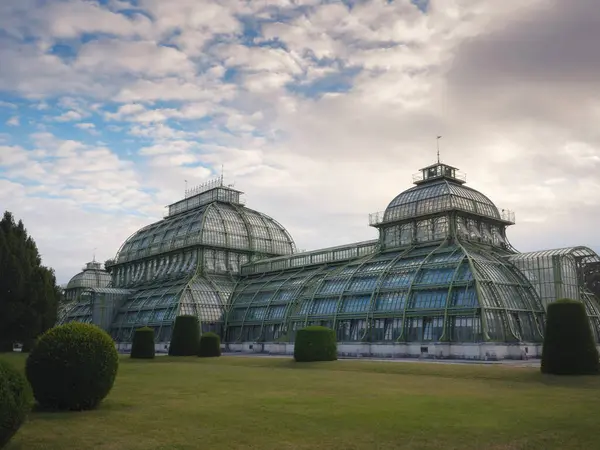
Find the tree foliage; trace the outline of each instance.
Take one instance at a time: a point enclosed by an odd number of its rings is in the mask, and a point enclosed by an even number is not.
[[[298,362],[323,361],[332,361],[337,359],[337,344],[335,332],[330,328],[319,326],[310,326],[297,331],[294,349],[294,359]]]
[[[149,327],[143,327],[135,330],[132,342],[132,347],[130,356],[131,358],[150,359],[155,357],[155,342],[154,329]]]
[[[561,299],[548,305],[546,327],[542,353],[541,373],[572,375],[585,374],[596,374],[599,370],[599,356],[583,303],[575,300]]]
[[[7,211],[0,222],[0,351],[10,351],[14,342],[23,342],[25,350],[29,348],[36,337],[54,325],[56,320],[58,305],[61,294],[53,270],[42,265],[41,258],[34,240],[28,234],[22,221],[16,223],[12,214]]]

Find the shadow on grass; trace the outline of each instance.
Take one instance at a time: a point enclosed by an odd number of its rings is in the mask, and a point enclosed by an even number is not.
[[[109,399],[103,401],[96,407],[92,409],[79,410],[59,409],[55,409],[43,406],[36,402],[32,408],[30,414],[30,418],[35,419],[35,416],[46,419],[55,419],[59,420],[72,417],[78,415],[96,414],[101,413],[101,414],[119,411],[133,410],[138,406],[132,402],[126,402]]]

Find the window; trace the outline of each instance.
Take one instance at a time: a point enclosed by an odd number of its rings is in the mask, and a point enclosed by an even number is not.
[[[409,309],[441,309],[445,307],[448,293],[447,289],[442,289],[444,290],[418,291],[413,292],[411,301],[409,304]]]
[[[425,242],[433,240],[433,224],[431,220],[425,220],[417,222],[417,233],[416,238],[418,242]]]
[[[423,341],[438,341],[441,336],[443,329],[443,317],[429,317],[423,319]]]
[[[343,300],[341,309],[340,313],[352,313],[365,312],[369,309],[370,299],[370,295],[364,295],[360,296],[349,296]]]
[[[406,292],[393,292],[389,293],[380,293],[377,298],[375,308],[378,311],[396,311],[403,310],[405,305],[406,297]]]

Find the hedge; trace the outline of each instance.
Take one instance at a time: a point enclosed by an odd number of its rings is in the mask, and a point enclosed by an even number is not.
[[[323,361],[332,361],[337,359],[337,345],[335,332],[329,328],[318,326],[310,326],[297,331],[294,349],[294,359],[298,362]]]
[[[596,374],[599,370],[599,356],[583,303],[579,301],[567,299],[561,299],[548,305],[546,328],[542,352],[541,373],[568,375],[587,374]]]
[[[27,415],[31,409],[32,403],[31,393],[26,378],[6,361],[0,360],[0,448],[2,448],[13,436],[24,422]]]
[[[221,356],[220,337],[216,334],[211,332],[207,332],[201,335],[200,340],[198,354],[199,357],[217,357]]]
[[[151,359],[155,357],[155,344],[154,329],[149,327],[143,327],[135,330],[132,342],[131,358],[144,359]]]
[[[196,316],[186,315],[176,316],[169,349],[169,356],[194,356],[198,354],[199,341],[200,337],[200,330],[198,318]]]
[[[118,368],[119,358],[113,342],[107,333],[95,325],[73,322],[52,328],[40,336],[26,361],[26,374],[32,388],[35,399],[44,409],[69,410],[84,410],[96,408],[112,389]]]

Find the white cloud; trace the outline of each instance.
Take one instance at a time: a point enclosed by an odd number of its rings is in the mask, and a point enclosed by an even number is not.
[[[113,99],[118,102],[139,102],[168,101],[186,102],[189,101],[220,101],[230,99],[235,95],[236,89],[233,85],[221,84],[215,77],[213,73],[207,72],[198,77],[192,82],[172,77],[164,78],[158,81],[140,79],[129,84],[122,88]]]
[[[0,146],[0,167],[8,167],[24,163],[28,160],[27,154],[24,149],[18,146]]]
[[[95,125],[92,123],[79,123],[74,125],[77,126],[75,127],[86,130],[91,130],[95,129]]]
[[[367,213],[382,209],[397,193],[411,186],[411,173],[435,159],[435,136],[442,134],[442,159],[466,170],[470,184],[503,206],[516,210],[519,224],[509,231],[516,246],[525,250],[574,243],[600,247],[593,225],[600,215],[600,204],[596,199],[600,141],[596,130],[600,112],[598,73],[596,9],[582,0],[564,6],[556,2],[477,2],[466,0],[429,3],[426,15],[408,1],[365,1],[352,4],[288,1],[216,2],[141,0],[134,5],[114,0],[105,5],[69,0],[39,4],[25,0],[0,4],[0,25],[6,32],[0,43],[0,91],[38,101],[36,106],[56,118],[80,120],[95,114],[100,120],[74,124],[78,129],[103,133],[103,140],[119,145],[93,144],[58,138],[46,132],[33,136],[33,146],[10,135],[2,137],[0,166],[8,168],[13,181],[3,183],[20,201],[10,205],[33,221],[42,221],[58,206],[89,227],[95,216],[77,205],[104,208],[91,232],[68,221],[68,234],[79,237],[61,250],[50,245],[49,228],[36,225],[53,266],[74,268],[66,259],[96,240],[117,249],[119,242],[107,230],[124,230],[152,220],[111,214],[125,209],[160,217],[161,206],[182,196],[184,179],[196,185],[221,167],[247,192],[249,206],[269,213],[289,228],[301,247],[312,248],[374,237],[375,231],[367,226]],[[54,43],[72,46],[68,56],[52,51]],[[53,131],[65,125],[49,122],[44,129]],[[32,181],[32,188],[15,182],[22,177]],[[20,203],[31,197],[35,212]],[[43,199],[49,192],[59,200]],[[255,36],[242,36],[251,27]],[[112,133],[128,133],[128,140]]]
[[[6,124],[9,126],[19,126],[20,124],[20,120],[18,116],[12,116],[8,121],[7,119]]]
[[[81,114],[75,111],[71,110],[64,113],[54,119],[55,120],[59,122],[78,121],[82,119],[83,117]]]
[[[83,45],[74,64],[74,69],[89,72],[101,70],[104,75],[141,75],[145,77],[160,77],[176,74],[180,78],[193,77],[195,70],[194,65],[185,54],[174,48],[161,45],[152,41],[122,41],[113,39],[104,41],[92,41]]]
[[[177,140],[172,141],[168,141],[164,143],[142,148],[138,151],[140,155],[162,155],[173,154],[186,153],[191,149],[197,146],[197,144],[193,142],[189,141]]]
[[[107,9],[94,2],[84,2],[73,0],[51,2],[40,4],[34,0],[24,0],[16,3],[0,2],[0,28],[10,35],[21,38],[30,35],[38,34],[46,38],[61,38],[65,39],[78,37],[84,33],[100,33],[128,37],[148,34],[151,26],[149,18],[137,13],[132,19]]]

